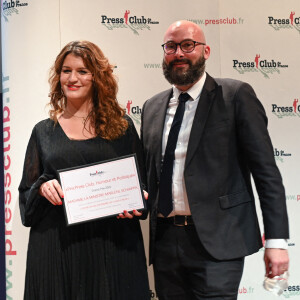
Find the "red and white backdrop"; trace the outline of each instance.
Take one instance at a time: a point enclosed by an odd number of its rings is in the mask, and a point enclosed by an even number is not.
[[[300,40],[300,0],[255,0],[249,1],[233,0],[221,1],[217,0],[161,1],[113,0],[109,1],[97,0],[82,1],[78,0],[1,0],[2,44],[3,72],[3,106],[5,189],[4,203],[5,207],[6,284],[7,292],[7,299],[22,299],[24,284],[25,265],[29,230],[22,226],[19,213],[17,189],[21,176],[26,146],[34,124],[47,117],[48,90],[48,72],[61,48],[67,43],[73,40],[89,40],[99,45],[111,62],[117,66],[116,73],[119,79],[119,91],[118,98],[139,130],[141,110],[144,101],[154,94],[170,86],[163,77],[161,68],[162,54],[161,46],[164,32],[171,23],[179,19],[188,19],[202,26],[207,38],[207,42],[211,47],[211,56],[207,64],[207,70],[213,77],[229,77],[245,81],[251,84],[265,107],[269,120],[269,129],[273,140],[275,157],[284,179],[290,223],[291,237],[289,241],[289,250],[291,261],[289,287],[283,294],[283,298],[300,297],[299,248],[300,238],[298,233],[300,206],[299,170],[300,154],[299,130],[300,120],[299,56]],[[244,273],[239,290],[239,299],[273,299],[273,295],[263,290],[262,283],[264,278],[263,249],[247,259]],[[143,224],[145,245],[148,249],[148,239],[147,220]],[[149,268],[151,287],[154,291],[152,272]]]

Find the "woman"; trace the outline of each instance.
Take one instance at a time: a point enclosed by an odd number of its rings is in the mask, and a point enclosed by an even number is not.
[[[106,160],[133,153],[137,154],[140,168],[143,166],[141,162],[142,152],[140,142],[134,126],[116,100],[117,84],[113,74],[113,68],[97,46],[87,41],[76,41],[66,45],[57,57],[49,80],[51,88],[50,118],[39,122],[33,129],[26,153],[23,175],[19,188],[21,217],[24,225],[31,227],[28,250],[24,299],[82,300],[97,299],[121,300],[138,299],[142,300],[149,299],[149,290],[143,242],[138,218],[125,212],[117,218],[113,217],[67,227],[61,200],[63,193],[57,177],[57,170]],[[134,210],[134,215],[139,216],[142,214]]]

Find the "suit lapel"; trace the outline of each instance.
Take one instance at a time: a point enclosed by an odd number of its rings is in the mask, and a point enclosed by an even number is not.
[[[191,160],[194,154],[201,139],[203,132],[204,127],[206,123],[209,112],[215,97],[217,93],[218,87],[215,81],[212,77],[207,74],[207,76],[199,101],[196,111],[191,131],[188,145],[187,152],[185,167],[187,167]]]
[[[153,139],[152,140],[152,147],[154,153],[155,151],[155,162],[156,166],[157,178],[160,178],[161,167],[162,153],[162,142],[163,132],[166,114],[167,109],[170,97],[171,97],[172,93],[172,89],[168,89],[170,90],[165,91],[163,95],[158,99],[157,100],[157,104],[155,105],[156,109],[156,111],[153,117],[152,134]],[[157,133],[161,133],[158,136]]]

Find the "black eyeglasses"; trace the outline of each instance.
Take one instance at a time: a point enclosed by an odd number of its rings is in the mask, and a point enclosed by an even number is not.
[[[204,43],[191,40],[184,40],[183,42],[177,43],[171,41],[163,44],[162,46],[165,53],[165,54],[170,55],[168,54],[173,54],[177,51],[177,47],[180,46],[180,49],[185,53],[189,53],[193,51],[197,45],[207,45]]]

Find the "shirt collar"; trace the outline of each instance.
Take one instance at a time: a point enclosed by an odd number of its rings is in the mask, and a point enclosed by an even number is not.
[[[191,100],[196,100],[199,96],[202,91],[206,78],[206,72],[204,72],[202,77],[189,89],[186,91],[185,92],[189,94],[191,98]],[[183,92],[179,90],[173,85],[172,87],[173,89],[173,94],[175,99],[178,99],[179,95]]]

